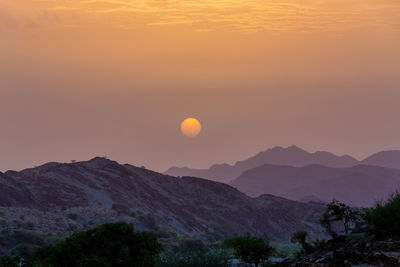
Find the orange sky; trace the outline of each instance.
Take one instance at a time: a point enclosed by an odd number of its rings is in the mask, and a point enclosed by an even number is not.
[[[298,145],[310,150],[329,150],[340,154],[349,153],[360,158],[378,150],[387,149],[400,149],[400,123],[398,117],[400,110],[400,2],[396,0],[285,0],[235,0],[151,0],[0,0],[0,170],[23,168],[49,161],[83,160],[98,155],[106,155],[117,160],[164,171],[170,165],[204,167],[216,162],[233,162],[275,145]],[[185,117],[196,117],[203,123],[203,131],[198,137],[190,139],[183,137],[178,128]]]

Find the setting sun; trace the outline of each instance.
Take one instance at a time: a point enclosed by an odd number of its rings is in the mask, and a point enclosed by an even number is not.
[[[181,132],[186,136],[190,137],[194,137],[198,135],[200,133],[201,129],[201,125],[199,121],[197,119],[193,118],[188,118],[184,120],[181,125]]]

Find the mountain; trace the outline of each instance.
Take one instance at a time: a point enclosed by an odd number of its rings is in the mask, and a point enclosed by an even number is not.
[[[392,150],[390,151],[384,151],[376,153],[365,159],[361,162],[363,164],[380,166],[390,168],[395,168],[400,169],[400,150]]]
[[[320,152],[310,153],[296,146],[292,146],[284,148],[278,146],[271,149],[269,149],[245,160],[236,162],[234,165],[224,164],[219,164],[211,166],[209,169],[192,169],[185,167],[183,168],[173,167],[167,170],[165,174],[176,176],[191,176],[200,177],[216,181],[228,183],[238,177],[242,173],[247,170],[266,164],[295,166],[299,167],[314,164],[324,165],[330,167],[350,167],[359,164],[357,160],[349,156],[338,156],[328,152]]]
[[[306,230],[314,237],[324,236],[317,220],[325,208],[322,204],[312,203],[302,203],[268,195],[252,198],[242,193],[229,185],[198,178],[188,177],[177,178],[130,165],[122,165],[104,158],[95,158],[90,161],[65,164],[61,163],[49,163],[39,167],[24,170],[19,172],[9,171],[0,175],[0,220],[0,229],[18,229],[22,227],[33,228],[42,233],[66,232],[96,224],[113,221],[123,220],[134,224],[137,229],[151,229],[157,231],[170,231],[183,235],[197,236],[207,240],[216,240],[236,233],[243,234],[248,232],[268,235],[273,240],[288,240],[295,230]]]
[[[284,166],[267,164],[258,167],[246,171],[229,184],[250,196],[256,197],[265,194],[270,194],[298,201],[306,199],[311,197],[325,202],[330,202],[333,198],[353,206],[367,207],[373,205],[376,201],[385,199],[397,189],[400,189],[400,170],[375,166],[359,165],[349,168],[333,168],[320,165],[311,165],[303,167]]]

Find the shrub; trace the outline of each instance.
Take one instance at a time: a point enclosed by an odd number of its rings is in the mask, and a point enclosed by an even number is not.
[[[299,243],[302,247],[304,251],[305,252],[307,253],[311,251],[312,248],[310,244],[306,242],[307,234],[307,232],[305,231],[297,231],[292,235],[291,242],[295,243]]]
[[[0,258],[0,267],[18,267],[20,261],[18,257],[11,257],[6,255]]]
[[[111,223],[86,231],[76,232],[65,240],[50,246],[39,249],[29,260],[29,264],[36,266],[63,267],[72,266],[142,266],[150,267],[154,265],[154,258],[161,248],[156,239],[154,234],[147,232],[134,232],[133,225],[120,222],[118,223]]]
[[[221,249],[213,249],[205,253],[198,252],[178,253],[163,253],[159,255],[157,262],[157,267],[200,267],[226,267],[230,266],[229,262],[232,254],[229,250]]]
[[[260,237],[252,236],[248,233],[245,237],[235,237],[231,239],[225,240],[224,243],[227,247],[233,248],[235,252],[234,251],[235,257],[239,258],[243,261],[250,264],[255,264],[256,266],[260,263],[268,259],[271,254],[272,254],[274,250],[269,244],[268,240],[264,240],[264,239]]]
[[[314,249],[318,249],[322,247],[326,244],[326,240],[324,239],[317,239],[319,238],[315,239],[316,240],[312,241],[312,246]]]
[[[365,215],[365,219],[368,224],[368,231],[376,237],[379,238],[384,238],[393,236],[400,237],[400,192],[393,195],[384,203],[378,203],[372,208],[366,211]]]

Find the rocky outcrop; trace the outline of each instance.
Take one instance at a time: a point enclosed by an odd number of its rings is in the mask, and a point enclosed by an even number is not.
[[[346,237],[342,237],[339,239],[329,241],[322,247],[309,254],[302,255],[294,259],[287,260],[280,264],[280,266],[343,266],[343,267],[350,266],[400,266],[400,240],[371,241],[363,240]]]

